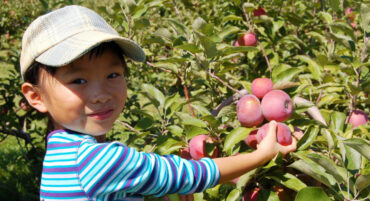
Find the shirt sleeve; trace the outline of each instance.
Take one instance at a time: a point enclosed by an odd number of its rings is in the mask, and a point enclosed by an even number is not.
[[[220,175],[218,167],[212,159],[208,158],[204,158],[198,161],[183,159],[175,155],[169,155],[161,156],[157,154],[139,152],[118,142],[106,143],[98,143],[86,141],[81,144],[77,157],[77,163],[80,181],[83,188],[90,198],[96,197],[101,194],[122,191],[129,194],[135,194],[161,196],[172,193],[188,194],[203,191],[216,185],[219,181]]]

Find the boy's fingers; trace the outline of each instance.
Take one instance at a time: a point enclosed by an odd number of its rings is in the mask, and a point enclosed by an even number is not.
[[[300,140],[303,136],[302,132],[293,132],[293,134],[292,134],[294,137],[295,138],[298,140]]]
[[[276,129],[277,125],[276,121],[272,120],[271,122],[270,120],[269,127],[267,134],[266,138],[267,137],[269,136],[276,139]]]

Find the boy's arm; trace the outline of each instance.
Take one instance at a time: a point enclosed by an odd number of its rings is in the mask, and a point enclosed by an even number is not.
[[[277,143],[276,136],[276,121],[271,121],[269,130],[266,136],[258,146],[258,148],[254,152],[243,154],[227,157],[214,159],[215,162],[219,169],[220,173],[220,183],[231,180],[237,177],[242,175],[247,172],[262,165],[270,160],[276,156],[280,152],[284,155],[292,151],[296,150],[296,140],[293,136],[293,141],[291,145],[283,146]]]

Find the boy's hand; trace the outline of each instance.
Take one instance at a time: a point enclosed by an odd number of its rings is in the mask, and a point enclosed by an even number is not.
[[[284,146],[278,143],[276,137],[276,128],[277,124],[274,120],[269,123],[269,129],[266,136],[263,139],[260,144],[257,145],[257,151],[261,153],[264,156],[266,156],[266,160],[270,160],[273,158],[280,152],[285,156],[288,153],[296,150],[296,143],[297,143],[296,139],[293,134],[292,137],[292,142],[289,146]]]

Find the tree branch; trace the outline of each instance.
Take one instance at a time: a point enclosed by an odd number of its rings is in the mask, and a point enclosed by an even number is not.
[[[31,143],[31,139],[30,134],[24,132],[20,130],[8,130],[2,129],[1,128],[0,133],[5,133],[3,134],[9,135],[16,136],[14,137],[20,138],[26,141],[26,143]]]

